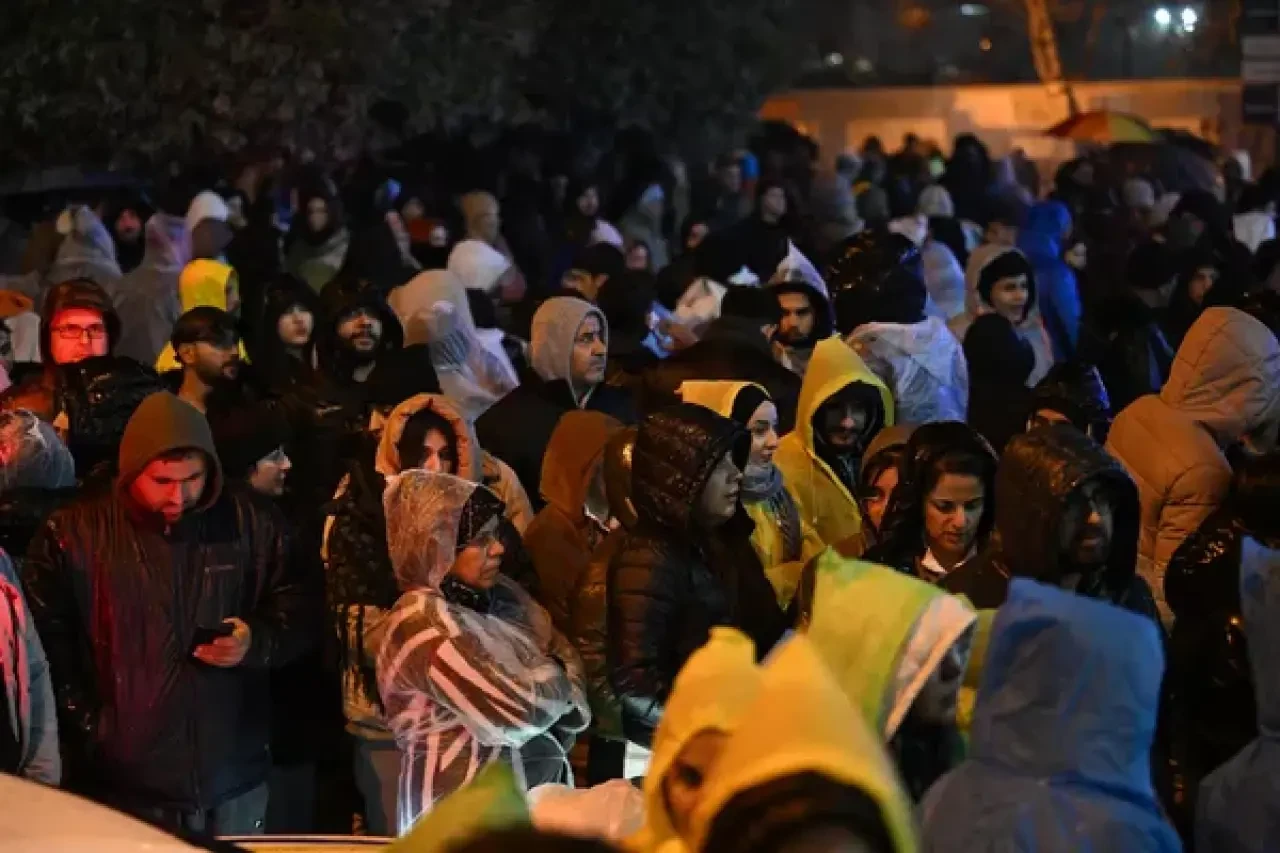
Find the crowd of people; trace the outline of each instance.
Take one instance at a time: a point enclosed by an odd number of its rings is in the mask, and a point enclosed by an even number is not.
[[[1251,177],[1231,159],[1217,187],[1170,192],[1158,175],[1119,169],[1102,150],[1062,166],[1050,184],[1020,154],[994,161],[977,138],[960,136],[948,159],[911,136],[892,154],[877,139],[825,166],[808,143],[726,154],[700,171],[637,149],[575,169],[573,158],[510,156],[479,190],[433,168],[358,163],[330,169],[273,154],[216,174],[174,171],[144,191],[62,199],[32,229],[0,282],[0,658],[0,770],[73,791],[182,834],[409,833],[501,765],[533,805],[573,802],[579,833],[633,851],[1275,850],[1280,808],[1271,793],[1271,620],[1280,620],[1280,253],[1275,226],[1280,174]]]

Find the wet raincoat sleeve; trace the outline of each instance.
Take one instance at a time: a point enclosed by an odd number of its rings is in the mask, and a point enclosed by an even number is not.
[[[21,567],[24,592],[53,677],[52,694],[55,702],[64,759],[73,764],[87,759],[97,725],[99,699],[87,662],[88,647],[76,599],[72,569],[61,546],[56,520],[50,520],[32,542]]]
[[[389,620],[387,635],[380,654],[379,671],[384,696],[391,689],[418,691],[453,711],[482,745],[518,748],[550,729],[565,716],[576,713],[582,717],[581,726],[589,719],[581,677],[581,663],[566,641],[549,626],[544,657],[531,665],[515,666],[518,657],[494,654],[489,644],[502,642],[501,638],[484,638],[479,631],[460,631],[457,623],[439,616],[440,598],[411,592],[398,603]]]
[[[0,662],[3,666],[4,688],[19,729],[18,733],[23,752],[17,771],[23,777],[51,785],[57,785],[61,777],[61,761],[57,733],[56,710],[49,667],[41,641],[23,595],[16,572],[7,554],[0,550],[0,607],[6,598],[9,604],[0,613],[0,634],[6,627],[13,637],[4,637],[5,649],[0,652]]]

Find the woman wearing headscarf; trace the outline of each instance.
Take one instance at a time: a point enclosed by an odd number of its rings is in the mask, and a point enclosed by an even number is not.
[[[341,201],[336,188],[327,176],[317,175],[297,189],[297,207],[294,224],[288,236],[285,263],[286,271],[304,281],[318,293],[336,276],[346,257],[350,235],[344,223]]]
[[[776,408],[764,388],[753,383],[721,381],[685,381],[679,391],[683,401],[699,404],[746,428],[750,434],[751,445],[743,476],[740,503],[755,526],[751,534],[751,544],[778,596],[780,607],[788,607],[794,594],[804,563],[822,550],[824,544],[802,515],[773,458],[778,446]]]
[[[502,502],[484,486],[447,474],[411,469],[392,480],[384,497],[388,547],[401,595],[383,624],[377,668],[379,689],[402,756],[399,789],[398,828],[403,833],[439,800],[462,787],[483,767],[496,761],[510,764],[523,788],[564,780],[573,783],[566,751],[590,720],[578,654],[528,593],[499,573],[503,549],[496,532],[503,513]]]

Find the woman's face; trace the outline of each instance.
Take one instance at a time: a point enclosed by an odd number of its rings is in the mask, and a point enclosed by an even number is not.
[[[625,260],[626,267],[629,271],[638,272],[648,272],[650,265],[649,251],[646,245],[638,243],[630,247],[627,252]]]
[[[578,210],[584,217],[593,218],[598,214],[600,201],[597,189],[594,187],[587,187],[578,197],[576,202]]]
[[[1193,303],[1198,306],[1203,304],[1205,298],[1218,279],[1219,275],[1218,271],[1211,267],[1203,267],[1196,270],[1189,283],[1188,294]]]
[[[705,783],[719,758],[728,740],[728,735],[724,732],[713,730],[705,730],[693,736],[684,746],[663,778],[662,787],[664,798],[671,824],[680,836],[688,838],[692,816],[701,800]]]
[[[871,484],[866,504],[868,519],[875,530],[880,531],[883,518],[893,493],[899,481],[899,470],[897,464],[887,466],[875,479]]]
[[[288,347],[304,347],[310,340],[314,325],[314,317],[306,308],[299,304],[295,304],[279,317],[277,324],[277,329],[280,340]]]
[[[995,311],[1015,325],[1022,323],[1025,317],[1030,294],[1026,275],[1001,278],[993,284],[990,294],[991,303]]]
[[[482,527],[475,537],[457,554],[450,572],[458,580],[464,584],[475,589],[484,590],[490,589],[497,580],[501,558],[505,550],[498,537],[498,518],[494,517]]]
[[[329,226],[329,211],[327,202],[322,198],[315,197],[308,201],[306,213],[308,226],[311,231],[317,233],[324,231]]]
[[[981,479],[973,475],[945,473],[938,480],[926,500],[924,512],[926,543],[934,555],[945,555],[955,559],[963,559],[974,544],[985,503],[985,490]]]
[[[732,518],[737,509],[741,486],[742,474],[729,453],[726,453],[713,471],[699,498],[698,507],[703,523],[712,527],[718,526]]]
[[[420,468],[433,473],[456,474],[457,462],[455,455],[446,436],[439,429],[428,429],[424,438],[424,455]]]
[[[777,431],[777,414],[775,405],[770,401],[761,402],[750,418],[748,426],[751,436],[751,446],[749,458],[749,466],[764,467],[771,465],[779,442]]]

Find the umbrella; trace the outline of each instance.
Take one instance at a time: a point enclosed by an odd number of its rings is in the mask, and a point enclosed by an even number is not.
[[[71,191],[100,190],[109,190],[138,187],[140,183],[137,178],[127,174],[86,170],[75,166],[67,166],[42,170],[12,173],[0,177],[0,197],[9,197]]]
[[[1106,143],[1127,142],[1152,142],[1158,139],[1157,134],[1140,118],[1129,114],[1104,110],[1096,110],[1075,115],[1046,130],[1045,134],[1049,136],[1086,142]]]
[[[1167,192],[1184,192],[1194,189],[1213,191],[1217,189],[1220,178],[1218,170],[1213,161],[1197,154],[1190,148],[1172,141],[1159,141],[1152,143],[1118,143],[1108,148],[1109,160],[1119,175],[1146,175],[1156,180],[1160,188]]]

